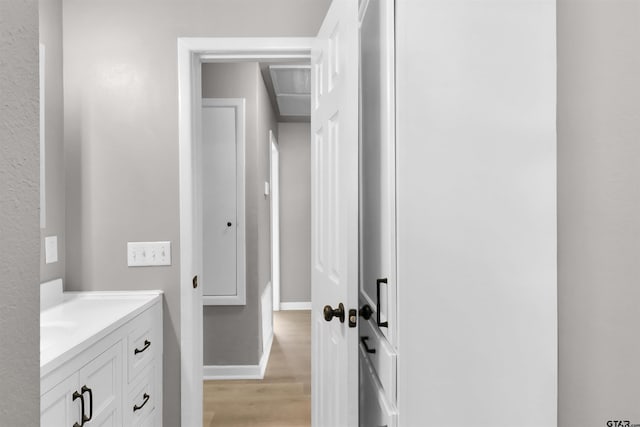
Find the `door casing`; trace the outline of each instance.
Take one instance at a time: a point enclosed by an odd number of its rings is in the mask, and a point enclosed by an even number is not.
[[[202,90],[201,65],[205,62],[229,62],[289,59],[310,60],[314,38],[266,38],[193,38],[177,38],[179,109],[179,190],[180,212],[180,331],[181,369],[181,424],[185,426],[200,425],[202,421],[203,337],[203,321],[202,286],[196,286],[195,277],[202,275],[202,227],[200,187],[201,173],[198,161],[200,154],[198,150],[201,126],[200,111],[202,103]]]
[[[270,191],[271,195],[270,199],[271,227],[271,277],[273,297],[272,301],[273,311],[280,311],[280,306],[281,295],[280,288],[280,209],[279,205],[280,201],[279,169],[280,171],[279,148],[278,143],[272,130],[269,131],[270,149]]]

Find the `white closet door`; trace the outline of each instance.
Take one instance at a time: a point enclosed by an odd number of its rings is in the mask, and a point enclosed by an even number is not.
[[[236,109],[232,106],[209,106],[205,104],[202,111],[203,173],[203,288],[203,295],[233,296],[237,293],[236,278],[236,139]]]

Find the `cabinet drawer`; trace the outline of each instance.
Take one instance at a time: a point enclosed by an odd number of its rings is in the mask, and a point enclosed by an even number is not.
[[[156,407],[156,395],[157,389],[155,386],[155,368],[152,362],[141,374],[134,386],[130,388],[124,410],[125,414],[125,425],[134,426],[146,425],[147,420]]]
[[[372,319],[367,320],[360,322],[360,345],[361,349],[366,355],[371,364],[372,368],[379,379],[383,389],[389,402],[396,403],[396,369],[397,357],[395,352],[385,337],[382,335]],[[375,351],[374,353],[365,351],[365,343],[369,351]]]
[[[158,347],[159,343],[156,328],[158,327],[155,323],[154,309],[152,308],[143,313],[134,320],[134,326],[128,336],[127,342],[128,376],[128,382],[131,383],[151,362],[161,351]]]
[[[397,411],[395,405],[389,402],[385,393],[378,379],[363,347],[361,345],[359,359],[360,389],[359,418],[360,426],[365,427],[396,427],[397,423]]]

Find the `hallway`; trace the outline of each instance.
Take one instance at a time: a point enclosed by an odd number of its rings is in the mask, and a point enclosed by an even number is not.
[[[311,415],[311,398],[310,341],[311,330],[310,319],[310,311],[274,311],[274,339],[264,380],[204,381],[203,427],[235,427],[246,426],[269,427],[301,427],[310,425]]]

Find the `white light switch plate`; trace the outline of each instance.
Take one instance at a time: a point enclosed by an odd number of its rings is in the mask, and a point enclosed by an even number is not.
[[[48,264],[53,263],[58,261],[58,251],[57,236],[50,236],[45,238],[45,263]]]
[[[128,242],[127,247],[128,266],[132,267],[145,266],[166,266],[171,265],[171,246],[169,241],[162,242]]]
[[[270,192],[270,183],[265,181],[264,190],[264,194],[265,196],[269,196]]]

